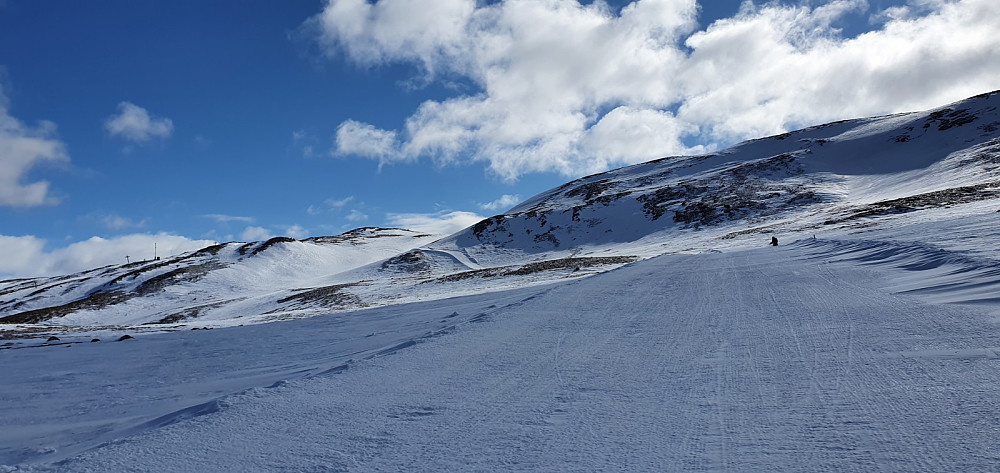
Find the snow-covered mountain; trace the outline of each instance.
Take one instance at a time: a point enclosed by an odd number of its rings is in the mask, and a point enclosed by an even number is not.
[[[106,267],[67,276],[0,281],[0,471],[724,471],[989,471],[997,468],[1000,371],[1000,176],[1000,91],[925,112],[845,121],[747,142],[712,155],[667,158],[578,179],[446,238],[397,229],[364,228],[333,237],[220,244],[173,258]]]
[[[1000,93],[994,92],[926,112],[920,112],[837,122],[771,137],[749,141],[714,154],[689,157],[669,157],[579,179],[525,201],[507,213],[485,220],[450,239],[457,247],[474,248],[485,244],[530,252],[599,248],[622,243],[648,242],[654,245],[685,237],[700,230],[701,249],[711,240],[781,232],[820,232],[865,224],[886,216],[992,198],[1000,195],[997,184],[1000,168]]]
[[[800,238],[867,231],[929,219],[943,219],[982,208],[974,205],[1000,198],[1000,92],[992,92],[929,111],[842,121],[743,143],[722,151],[702,156],[669,157],[582,178],[533,197],[510,210],[445,238],[397,229],[362,228],[339,236],[305,239],[276,238],[263,242],[221,244],[169,259],[111,266],[59,277],[0,281],[0,321],[9,335],[130,327],[136,331],[255,323],[515,288],[592,275],[656,255],[764,245],[773,234],[785,242]]]

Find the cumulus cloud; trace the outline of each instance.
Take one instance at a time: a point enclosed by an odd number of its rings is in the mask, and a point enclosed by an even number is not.
[[[63,247],[47,250],[45,240],[32,236],[14,236],[0,235],[0,254],[5,255],[0,260],[0,277],[30,277],[59,275],[72,273],[112,264],[124,264],[128,255],[132,261],[153,258],[155,243],[157,256],[166,257],[203,248],[215,242],[207,240],[193,240],[180,236],[161,233],[159,234],[135,234],[106,239],[97,236]]]
[[[505,194],[496,200],[485,203],[480,203],[479,206],[481,210],[495,211],[507,209],[515,205],[520,202],[520,197],[516,195],[509,195]]]
[[[274,235],[269,229],[257,226],[247,226],[241,234],[241,241],[249,242],[266,240],[272,238]]]
[[[963,0],[937,4],[922,17],[888,21],[879,29],[846,40],[831,33],[815,9],[774,5],[748,8],[735,19],[719,22],[690,37],[686,42],[694,51],[688,61],[686,92],[691,98],[684,102],[678,116],[699,125],[717,139],[746,138],[842,118],[924,109],[1000,87],[1000,3],[981,0]],[[734,77],[728,78],[710,71],[727,71]]]
[[[378,161],[381,165],[397,161],[405,161],[413,158],[402,154],[398,149],[396,132],[378,129],[371,125],[351,120],[347,120],[338,127],[335,140],[336,149],[335,154],[360,156]]]
[[[443,235],[449,235],[481,221],[484,217],[471,212],[457,211],[444,211],[435,213],[404,213],[388,214],[385,219],[389,225],[425,233]]]
[[[306,24],[326,53],[366,67],[397,63],[413,65],[424,82],[458,80],[471,86],[445,99],[427,100],[414,110],[401,130],[387,130],[353,120],[343,122],[337,132],[334,153],[369,158],[383,164],[427,158],[442,164],[483,160],[496,175],[512,180],[525,173],[549,171],[578,175],[667,155],[699,153],[749,138],[838,119],[929,108],[1000,87],[1000,3],[993,0],[913,0],[905,6],[874,12],[865,0],[806,1],[798,5],[744,2],[738,14],[699,28],[697,0],[636,0],[616,12],[603,2],[580,3],[575,0],[477,2],[473,0],[328,0],[323,10]],[[847,15],[867,14],[872,18],[871,31],[848,38],[836,26]]]
[[[147,110],[129,102],[121,102],[118,106],[117,114],[109,117],[105,122],[105,128],[110,135],[119,137],[135,143],[144,143],[154,139],[166,139],[173,133],[173,122],[168,118],[162,118],[152,117]]]
[[[323,12],[309,21],[309,26],[316,29],[328,55],[335,55],[339,44],[351,44],[344,51],[353,61],[370,66],[398,60],[419,61],[426,72],[432,73],[438,65],[457,53],[458,46],[466,35],[466,27],[475,9],[475,0],[385,0],[371,4],[364,0],[329,1]]]
[[[43,121],[35,127],[29,127],[8,113],[8,101],[0,87],[0,206],[19,207],[30,207],[55,204],[59,200],[51,195],[48,181],[26,182],[28,174],[34,167],[45,162],[64,163],[69,161],[64,144],[56,138],[56,127],[52,122]]]

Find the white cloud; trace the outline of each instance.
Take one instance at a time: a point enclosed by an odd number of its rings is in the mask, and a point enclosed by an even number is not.
[[[338,127],[336,134],[335,145],[337,154],[360,156],[379,161],[380,165],[395,161],[411,159],[398,152],[396,132],[381,130],[371,125],[351,120],[347,120]]]
[[[397,60],[419,61],[424,69],[430,74],[444,60],[453,55],[465,36],[465,29],[475,8],[475,0],[385,0],[372,4],[365,0],[329,1],[323,12],[309,21],[309,26],[317,31],[320,40],[329,54],[335,55],[339,44],[351,44],[344,52],[355,62],[366,65],[374,65]]]
[[[89,239],[71,244],[65,247],[45,250],[46,241],[32,236],[12,236],[0,235],[0,254],[5,255],[0,260],[0,277],[29,277],[67,274],[113,264],[124,264],[128,255],[132,261],[152,258],[155,244],[157,256],[166,257],[203,248],[215,242],[206,240],[193,240],[180,236],[160,233],[162,234],[135,234],[106,239],[96,236]]]
[[[249,242],[256,241],[261,241],[269,239],[274,236],[272,232],[266,228],[257,226],[247,226],[241,234],[241,241]]]
[[[345,218],[351,222],[359,222],[364,221],[368,219],[368,215],[364,213],[357,209],[352,209]]]
[[[31,169],[43,162],[64,163],[69,161],[64,144],[56,138],[56,126],[50,122],[41,122],[34,128],[28,127],[8,113],[7,99],[0,87],[0,206],[21,207],[28,207],[57,204],[57,199],[50,194],[49,183],[45,181],[24,182]]]
[[[118,113],[109,117],[105,122],[105,129],[113,136],[117,136],[136,143],[144,143],[156,138],[163,139],[167,138],[172,134],[173,128],[172,119],[151,117],[147,110],[129,102],[121,102],[118,106]]]
[[[221,214],[206,214],[201,216],[214,221],[217,223],[228,223],[233,222],[248,223],[252,223],[256,220],[252,217],[240,216],[233,216]]]
[[[48,272],[47,264],[40,257],[44,252],[45,241],[32,236],[14,236],[0,235],[0,253],[4,257],[0,259],[0,278],[39,276],[53,274]]]
[[[515,205],[520,202],[520,196],[516,195],[509,195],[505,194],[496,200],[486,203],[480,203],[479,206],[481,210],[495,211],[507,209]]]
[[[582,170],[586,173],[596,173],[607,169],[616,163],[626,163],[641,162],[653,157],[662,156],[661,150],[669,149],[674,150],[686,148],[680,137],[697,131],[697,127],[679,120],[669,112],[625,106],[620,106],[605,114],[599,121],[589,128],[581,141],[581,148],[591,150],[591,159]],[[688,153],[702,153],[709,150],[704,146],[694,146],[686,149]]]
[[[771,5],[751,10],[735,20],[717,23],[688,39],[687,44],[693,48],[685,80],[687,99],[677,115],[683,120],[700,125],[718,139],[746,138],[836,119],[929,108],[1000,87],[1000,3],[986,0],[964,0],[940,4],[924,17],[888,21],[882,28],[853,38],[840,39],[816,24],[815,9]],[[731,77],[711,72],[726,71]]]
[[[385,219],[390,225],[424,233],[444,235],[448,235],[468,227],[484,219],[484,217],[471,212],[457,211],[443,211],[435,213],[406,213],[388,214]]]
[[[449,98],[425,101],[409,117],[401,130],[387,130],[353,120],[343,122],[337,132],[336,153],[365,157],[383,163],[429,158],[439,164],[484,160],[495,174],[509,180],[530,172],[551,171],[578,175],[667,155],[697,153],[744,139],[838,119],[928,108],[1000,87],[1000,2],[993,0],[913,0],[905,7],[873,12],[865,0],[828,0],[789,5],[784,2],[744,3],[739,13],[698,30],[696,0],[638,0],[615,12],[602,1],[584,5],[574,0],[476,2],[472,0],[328,0],[322,12],[306,23],[330,57],[340,55],[362,66],[403,63],[415,65],[424,81],[460,81],[471,86]],[[878,20],[867,33],[847,38],[834,26],[848,14],[867,13]]]

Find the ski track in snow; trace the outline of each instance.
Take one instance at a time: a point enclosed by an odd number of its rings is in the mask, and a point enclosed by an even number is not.
[[[288,381],[227,396],[185,419],[106,444],[51,467],[61,471],[495,471],[989,471],[1000,465],[1000,405],[994,401],[1000,380],[1000,335],[995,305],[938,304],[890,290],[895,271],[820,258],[815,247],[785,246],[739,252],[658,257],[587,279],[507,294],[508,302],[445,336],[427,338],[400,351],[354,363],[336,374]],[[299,333],[302,346],[321,344],[322,334]],[[267,330],[279,333],[294,325],[274,324]]]

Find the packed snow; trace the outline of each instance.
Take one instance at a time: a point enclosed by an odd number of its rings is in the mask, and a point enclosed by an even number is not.
[[[941,304],[919,294],[893,290],[900,278],[921,270],[899,268],[887,248],[854,242],[812,239],[774,248],[658,257],[585,279],[520,290],[249,327],[152,335],[124,342],[45,346],[3,351],[5,376],[2,461],[29,469],[72,471],[242,471],[253,470],[402,471],[490,470],[767,471],[812,470],[985,471],[1000,462],[1000,406],[994,400],[1000,377],[1000,312],[995,304]]]

